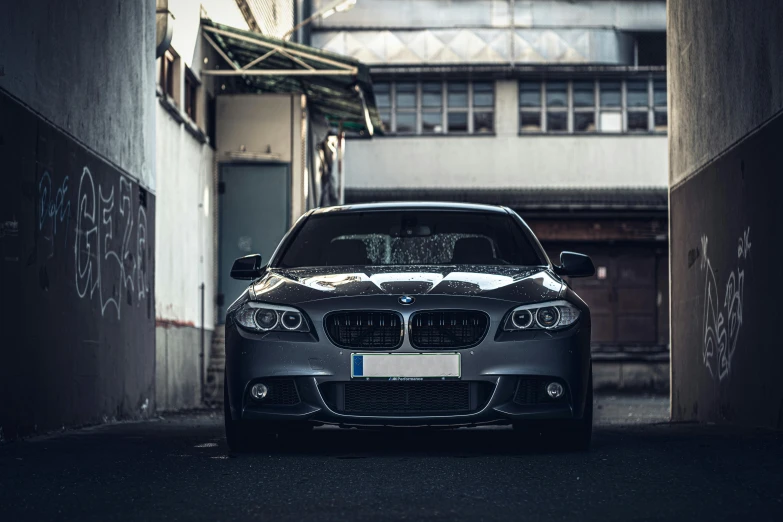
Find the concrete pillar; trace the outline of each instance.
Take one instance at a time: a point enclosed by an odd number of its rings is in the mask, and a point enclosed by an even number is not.
[[[495,87],[496,91],[495,102],[495,122],[496,134],[499,136],[516,136],[518,133],[518,82],[515,80],[503,80],[496,82]]]
[[[672,419],[677,420],[719,421],[783,428],[783,342],[778,327],[781,321],[779,299],[783,292],[781,232],[783,209],[780,200],[783,190],[783,89],[783,4],[775,0],[748,2],[740,0],[668,0],[668,46],[670,126],[670,215]]]

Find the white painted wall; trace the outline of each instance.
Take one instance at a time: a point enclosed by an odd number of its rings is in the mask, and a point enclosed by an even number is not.
[[[248,30],[248,26],[235,0],[168,0],[170,10],[175,18],[173,22],[173,32],[171,45],[179,54],[188,67],[192,67],[197,70],[201,67],[199,50],[200,42],[199,30],[201,17],[200,6],[203,6],[207,16],[215,22],[246,30]]]
[[[534,188],[555,187],[560,188],[667,187],[668,163],[666,136],[597,136],[585,137],[563,136],[514,136],[489,137],[432,137],[378,138],[371,140],[349,140],[346,145],[346,186],[353,188],[497,188],[501,187]]]
[[[158,182],[156,232],[157,246],[155,254],[156,316],[159,320],[173,321],[200,326],[200,284],[204,281],[206,301],[205,328],[213,329],[215,322],[214,298],[216,294],[214,276],[214,234],[213,221],[215,217],[213,181],[214,152],[209,145],[200,143],[180,124],[175,121],[160,104],[157,108],[157,160]]]

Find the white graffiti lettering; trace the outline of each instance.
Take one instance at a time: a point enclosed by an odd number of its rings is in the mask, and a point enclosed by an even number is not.
[[[737,252],[738,267],[730,272],[726,283],[723,302],[719,297],[719,289],[714,270],[707,251],[708,239],[706,235],[701,237],[701,267],[705,274],[704,307],[703,354],[703,362],[711,375],[721,381],[730,374],[732,359],[736,350],[739,333],[742,325],[744,294],[745,270],[739,263],[746,261],[751,248],[750,237],[750,226],[739,236]]]
[[[76,290],[80,298],[92,298],[97,295],[103,317],[110,306],[121,320],[122,304],[121,291],[125,291],[127,305],[132,305],[134,291],[138,288],[138,299],[144,298],[149,290],[147,268],[144,262],[146,258],[146,212],[143,207],[139,207],[135,254],[132,249],[131,241],[134,222],[132,208],[132,182],[124,176],[120,177],[117,197],[113,186],[106,188],[98,185],[96,200],[96,187],[90,170],[85,166],[80,180],[77,200],[76,231],[76,242],[74,246]],[[121,230],[123,236],[115,237],[115,230]]]

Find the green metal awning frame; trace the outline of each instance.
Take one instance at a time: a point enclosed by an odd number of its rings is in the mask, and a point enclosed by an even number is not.
[[[308,106],[324,116],[330,124],[359,132],[363,131],[372,136],[374,132],[380,132],[381,123],[374,96],[368,67],[356,60],[315,48],[278,39],[216,23],[208,19],[202,19],[201,24],[203,37],[225,61],[228,68],[202,69],[203,75],[233,78],[232,91],[260,93],[301,93],[307,96]]]

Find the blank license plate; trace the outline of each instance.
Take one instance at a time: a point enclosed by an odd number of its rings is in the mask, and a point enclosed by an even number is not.
[[[439,378],[444,377],[459,378],[461,374],[460,353],[412,354],[383,354],[371,353],[367,354],[355,353],[351,357],[351,377],[356,378]]]

